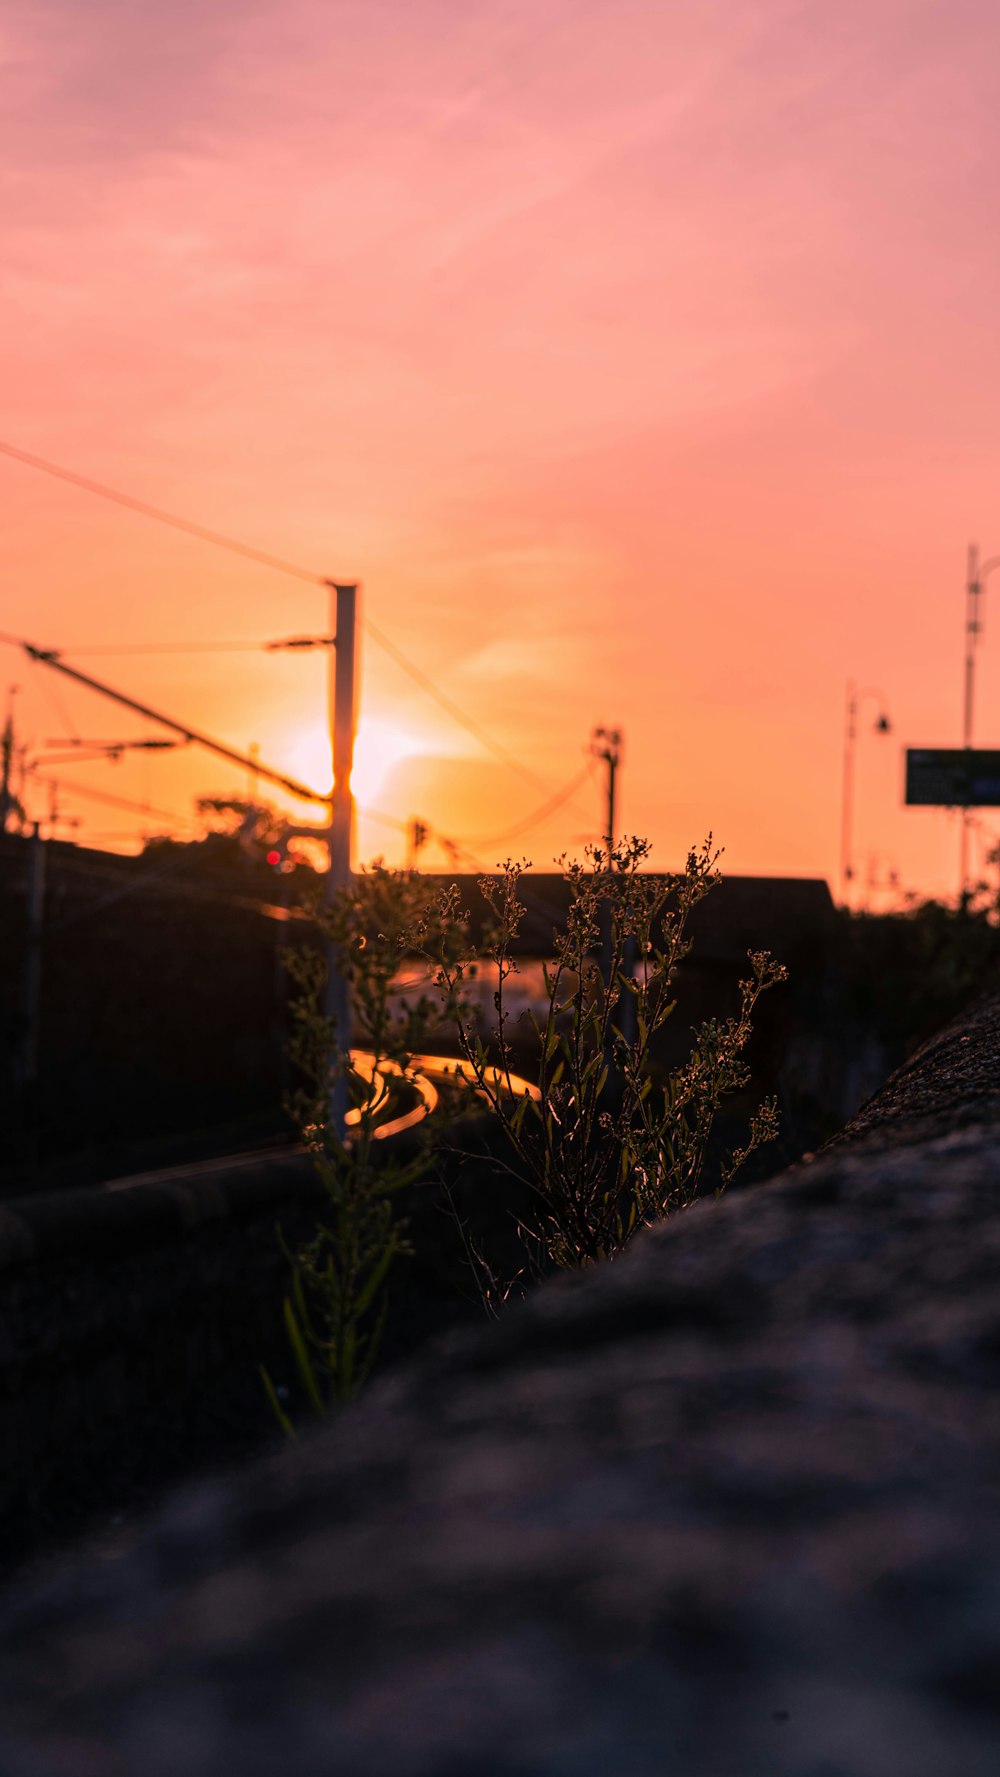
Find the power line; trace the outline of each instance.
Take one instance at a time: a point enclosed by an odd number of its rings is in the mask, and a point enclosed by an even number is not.
[[[368,633],[399,666],[460,725],[496,757],[528,781],[545,788],[544,780],[521,762],[472,718],[466,715],[452,699],[438,688],[430,678],[405,657],[385,635],[366,619],[363,624]]]
[[[476,838],[474,843],[482,847],[501,843],[517,837],[538,825],[567,802],[586,779],[588,775],[588,768],[586,765],[570,782],[532,813],[502,833],[484,838]]]
[[[43,696],[55,711],[59,719],[69,731],[75,740],[79,737],[79,732],[68,713],[64,704],[57,694],[50,678],[43,674],[35,677],[35,683],[40,685]],[[32,669],[38,668],[39,662],[31,656],[30,661]],[[14,638],[0,635],[0,640],[13,642]]]
[[[144,802],[140,802],[38,772],[32,771],[29,775],[31,782],[56,787],[70,796],[75,796],[168,820],[175,824],[179,823],[196,829],[201,824],[191,817],[174,813]]]
[[[453,719],[505,764],[536,785],[544,786],[544,780],[507,750],[472,718],[468,716],[368,618],[363,618],[362,625],[374,641]],[[275,651],[280,647],[310,648],[329,643],[327,638],[302,638],[283,644],[267,641],[256,642],[156,643],[139,644],[65,645],[61,652],[75,657],[124,656]]]
[[[410,823],[358,802],[357,807],[358,815],[367,819],[405,833],[410,833]]]
[[[257,757],[250,758],[140,703],[69,666],[62,658],[60,650],[44,650],[5,632],[0,632],[0,641],[19,647],[27,653],[33,665],[41,663],[55,668],[86,687],[106,696],[180,734],[184,741],[200,745],[232,762],[242,765],[300,798],[318,802],[326,800],[291,778],[263,765]],[[528,830],[539,823],[570,799],[587,775],[588,765],[582,771],[522,821],[499,835],[475,841],[482,845],[500,843]],[[409,824],[373,808],[360,807],[359,814],[403,832],[409,832]],[[452,853],[465,856],[480,869],[486,868],[475,853],[455,840],[436,832],[437,839]],[[112,805],[134,808],[141,812],[158,813],[164,818],[173,819],[172,815],[127,800],[106,795],[102,798]],[[171,746],[170,742],[141,741],[122,745],[139,746]],[[35,773],[35,781],[58,782]],[[90,792],[92,798],[101,800],[101,792]],[[67,726],[74,727],[62,711]]]
[[[376,809],[358,804],[358,814],[363,817],[409,835],[411,828],[411,822],[401,820]],[[444,835],[432,826],[428,825],[428,835],[446,850],[467,857],[479,870],[485,870],[486,866],[471,852],[454,839]]]
[[[301,565],[270,553],[148,502],[0,440],[0,454],[155,521],[267,567],[313,585],[329,586],[328,579]],[[363,626],[372,639],[454,720],[497,757],[526,779],[544,787],[544,781],[491,736],[474,718],[468,715],[419,668],[369,619],[363,619]]]
[[[383,631],[368,618],[362,618],[362,627],[390,658],[454,720],[506,765],[536,785],[544,785],[544,780],[495,740],[475,719],[469,716],[393,643]],[[307,648],[329,643],[326,639],[302,638],[286,644],[277,644],[271,641],[251,642],[165,643],[64,646],[61,652],[78,657],[150,655],[276,651],[279,646]]]
[[[120,644],[65,646],[63,651],[74,656],[184,654],[216,652],[265,651],[271,645],[267,642],[232,641],[228,642]]]
[[[265,566],[313,584],[324,583],[313,571],[220,532],[59,465],[0,439],[0,453],[62,481],[161,523]]]
[[[151,708],[68,665],[56,650],[44,650],[22,640],[18,644],[33,660],[49,666],[102,695],[178,734],[191,743],[201,747],[282,788],[300,800],[318,803],[329,803],[329,797],[318,793],[287,774],[281,773],[262,763],[259,758],[243,754],[214,739]],[[0,640],[15,640],[7,636],[0,636]]]

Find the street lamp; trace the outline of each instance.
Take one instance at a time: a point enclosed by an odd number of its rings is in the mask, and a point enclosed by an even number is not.
[[[850,885],[855,875],[852,858],[852,839],[855,757],[857,738],[857,716],[862,703],[869,698],[874,699],[879,707],[879,713],[873,725],[873,732],[883,735],[891,732],[892,724],[885,710],[886,700],[883,693],[875,689],[865,688],[860,691],[852,681],[847,687],[842,793],[841,834],[841,889],[842,903],[848,906]]]
[[[983,626],[980,614],[979,601],[985,589],[985,581],[993,570],[1000,566],[1000,555],[995,555],[980,564],[977,545],[969,545],[966,590],[966,648],[964,668],[963,727],[963,747],[970,750],[972,744],[975,652]],[[965,908],[968,900],[968,859],[970,823],[970,812],[967,805],[962,808],[960,856],[960,904]]]

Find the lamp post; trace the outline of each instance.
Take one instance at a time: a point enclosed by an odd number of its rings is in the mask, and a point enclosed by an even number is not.
[[[885,711],[886,700],[882,692],[871,688],[858,689],[852,681],[847,685],[842,790],[841,832],[841,896],[843,905],[849,905],[850,887],[854,877],[852,842],[855,762],[858,711],[866,698],[874,699],[879,707],[879,713],[873,725],[873,732],[884,735],[890,733],[893,725]]]
[[[975,652],[983,627],[979,601],[985,590],[985,581],[993,570],[1000,566],[1000,555],[995,555],[980,564],[977,545],[969,544],[966,589],[966,618],[965,625],[966,645],[964,667],[963,722],[963,747],[970,750],[972,743],[974,695]],[[968,806],[962,806],[960,852],[960,904],[964,909],[968,903],[968,864],[970,813]]]

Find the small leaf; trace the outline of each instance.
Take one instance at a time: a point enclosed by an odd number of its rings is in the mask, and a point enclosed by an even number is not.
[[[290,1441],[297,1441],[297,1433],[292,1423],[282,1408],[277,1392],[268,1373],[262,1366],[258,1366],[259,1371],[269,1402],[283,1432]]]
[[[395,1246],[388,1246],[381,1256],[366,1285],[357,1296],[355,1306],[355,1314],[359,1318],[365,1313],[386,1276],[396,1252]]]
[[[291,1301],[286,1299],[284,1305],[284,1320],[295,1361],[308,1396],[317,1416],[324,1417],[326,1411],[320,1395],[313,1363],[303,1338]]]

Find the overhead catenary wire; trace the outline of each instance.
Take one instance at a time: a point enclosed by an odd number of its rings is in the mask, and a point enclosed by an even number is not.
[[[477,856],[452,837],[443,834],[431,825],[426,823],[428,835],[435,840],[442,849],[456,856],[464,856],[479,870],[483,871],[487,868]],[[361,804],[358,809],[359,815],[364,818],[389,827],[408,835],[411,831],[412,823],[387,814],[380,810]]]
[[[32,782],[60,789],[71,797],[75,796],[180,824],[198,830],[204,824],[194,817],[162,809],[154,805],[100,790],[32,769],[29,774]],[[358,804],[359,816],[403,833],[409,833],[410,823],[364,804]],[[445,842],[471,859],[474,854],[465,851],[458,842],[449,839]],[[324,839],[326,828],[317,825],[315,838]],[[298,832],[297,838],[309,836]]]
[[[132,495],[0,439],[0,454],[129,510],[277,571],[314,584],[322,582],[314,571],[207,526]]]
[[[62,701],[58,696],[49,676],[43,674],[37,677],[37,683],[40,687],[43,696],[57,714],[60,720],[67,728],[74,739],[79,738],[79,732]],[[15,638],[0,634],[0,639],[23,647],[19,642],[15,643]],[[40,663],[31,656],[30,663],[35,678],[34,670]]]
[[[196,828],[202,824],[194,818],[158,808],[154,805],[102,791],[30,768],[30,777],[33,782],[65,790],[70,796],[75,795],[125,809],[155,816]],[[366,804],[358,804],[359,816],[403,833],[410,832],[410,823]],[[456,841],[448,839],[444,842],[460,852],[465,849]],[[316,838],[323,838],[326,830],[323,826],[316,826]],[[68,755],[66,763],[77,756]],[[472,852],[465,852],[468,857],[473,858]]]
[[[60,652],[77,657],[148,655],[276,651],[295,648],[308,649],[331,645],[333,638],[300,637],[283,642],[272,641],[235,641],[229,642],[66,645]],[[589,760],[587,767],[573,779],[569,787],[556,792],[543,807],[506,832],[479,842],[486,845],[502,842],[530,829],[569,800],[584,781],[591,768]],[[367,808],[364,813],[370,818],[407,831],[409,824],[394,817],[385,816]]]
[[[32,771],[29,776],[32,782],[57,788],[71,797],[78,797],[148,815],[197,829],[203,824],[193,817],[161,809],[154,805],[96,789],[44,773]]]
[[[119,506],[276,571],[313,585],[330,586],[329,578],[299,564],[246,543],[225,533],[191,520],[14,445],[0,439],[0,454]],[[545,788],[544,780],[499,742],[404,654],[368,617],[361,621],[367,633],[444,711],[495,756],[528,781]]]
[[[404,833],[409,833],[411,824],[408,822],[377,809],[359,803],[357,807],[359,816]]]
[[[584,766],[564,787],[531,813],[503,832],[484,838],[476,838],[473,843],[481,847],[504,843],[520,836],[539,825],[562,806],[569,801],[588,776],[588,767]]]
[[[235,640],[218,642],[84,644],[80,645],[68,644],[63,651],[76,657],[116,656],[207,653],[212,652],[256,652],[265,651],[272,645],[265,641],[242,641]]]
[[[320,793],[287,774],[267,766],[257,758],[246,755],[188,725],[184,724],[93,678],[63,660],[58,650],[42,649],[22,639],[0,633],[0,641],[14,642],[33,660],[47,665],[102,695],[180,735],[186,740],[209,751],[278,786],[300,800],[315,803],[330,803],[329,794]]]

